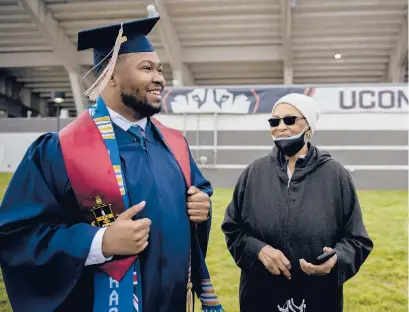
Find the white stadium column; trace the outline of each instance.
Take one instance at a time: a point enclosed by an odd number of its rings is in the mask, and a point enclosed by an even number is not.
[[[49,62],[56,58],[59,59],[60,64],[63,65],[69,74],[72,88],[75,96],[75,100],[78,114],[87,106],[87,99],[79,92],[84,89],[82,82],[75,73],[79,73],[79,64],[77,58],[78,53],[75,47],[59,25],[58,21],[54,18],[50,11],[46,9],[46,4],[40,0],[18,0],[20,5],[24,7],[25,11],[29,14],[33,23],[35,24],[42,35],[53,49],[55,56],[50,60],[45,58],[44,61]],[[44,52],[43,58],[46,54]],[[32,66],[36,66],[34,63]]]
[[[33,106],[31,104],[32,97],[31,90],[26,88],[22,88],[20,92],[20,98],[21,102],[26,106],[29,107]]]
[[[291,28],[292,21],[291,20],[291,5],[290,0],[281,0],[281,21],[283,53],[283,65],[284,73],[283,71],[284,83],[286,85],[293,85],[293,61],[291,45],[292,44],[291,33],[292,33]]]
[[[387,82],[400,83],[404,82],[405,69],[404,66],[405,59],[407,58],[408,52],[408,26],[406,18],[403,22],[399,33],[396,39],[395,45],[392,51],[391,50],[390,58],[387,70],[387,76],[386,78]]]
[[[150,16],[155,16],[155,11],[158,10],[160,20],[157,27],[159,35],[161,42],[166,54],[173,73],[177,72],[182,77],[174,78],[175,80],[179,80],[180,85],[194,85],[194,79],[192,74],[188,67],[184,62],[183,57],[183,50],[179,38],[177,34],[174,26],[168,13],[165,5],[162,0],[154,0],[155,5],[149,4],[147,7],[149,17]]]
[[[70,71],[69,73],[68,71],[69,79],[70,81],[76,108],[78,114],[82,113],[84,110],[88,105],[86,102],[84,103],[85,98],[83,95],[84,91],[85,93],[84,85],[81,78],[78,73],[74,71]]]

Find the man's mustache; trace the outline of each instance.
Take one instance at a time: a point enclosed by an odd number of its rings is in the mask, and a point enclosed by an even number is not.
[[[164,85],[163,83],[157,82],[155,83],[147,89],[149,90],[156,89],[160,89],[161,93],[163,91],[165,86]]]

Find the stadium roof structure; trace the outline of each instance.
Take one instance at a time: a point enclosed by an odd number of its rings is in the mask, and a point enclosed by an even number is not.
[[[94,76],[83,79],[84,74],[92,67],[92,51],[76,52],[77,34],[80,30],[146,17],[156,13],[162,18],[149,37],[164,64],[164,75],[169,85],[182,86],[303,84],[335,84],[401,82],[407,80],[407,61],[408,49],[407,0],[173,0],[0,0],[0,70],[3,76],[10,77],[41,98],[49,98],[52,91],[66,92],[65,106],[74,111],[80,111],[88,104],[82,95],[83,89],[93,82]]]

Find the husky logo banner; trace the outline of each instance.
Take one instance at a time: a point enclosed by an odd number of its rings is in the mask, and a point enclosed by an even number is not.
[[[225,89],[194,89],[193,91],[185,95],[177,95],[170,104],[174,113],[195,112],[199,110],[202,112],[214,112],[237,113],[241,113],[248,114],[251,103],[251,95],[245,93],[241,94],[235,94]]]
[[[197,88],[195,89],[173,89],[165,90],[165,94],[162,101],[164,113],[169,114],[198,113],[213,113],[236,114],[246,114],[265,113],[266,109],[270,110],[272,101],[275,101],[286,94],[295,92],[298,93],[306,93],[311,92],[311,88],[279,88],[275,89],[233,88]]]
[[[351,86],[325,86],[315,87],[293,86],[284,86],[257,88],[248,87],[226,88],[183,88],[165,89],[162,103],[164,114],[184,114],[195,113],[203,114],[210,113],[233,114],[269,114],[274,103],[283,96],[290,93],[299,93],[314,97],[323,113],[403,113],[408,112],[408,93],[407,86],[401,85]]]

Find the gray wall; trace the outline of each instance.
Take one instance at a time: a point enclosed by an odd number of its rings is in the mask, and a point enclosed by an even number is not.
[[[345,151],[341,150],[336,150],[334,151],[328,150],[332,157],[341,163],[346,166],[373,166],[377,165],[379,166],[396,165],[408,165],[408,151],[361,151],[349,150]],[[216,156],[217,164],[224,165],[242,165],[247,164],[256,159],[262,157],[270,152],[269,150],[264,151],[256,150],[218,150]],[[213,151],[208,150],[196,152],[194,149],[192,152],[193,156],[198,160],[200,156],[206,156],[208,160],[207,164],[214,164],[214,156]]]
[[[371,170],[366,171],[356,171],[351,174],[356,188],[363,190],[408,190],[408,171],[383,170],[381,171]],[[217,187],[224,188],[230,188],[234,186],[243,169],[202,169],[203,174]]]
[[[353,131],[323,130],[317,132],[313,139],[314,144],[325,147],[333,157],[345,166],[374,166],[373,168],[359,169],[354,170],[351,174],[357,187],[361,189],[408,189],[408,170],[391,170],[387,166],[408,166],[408,131]],[[235,165],[235,168],[224,169],[220,168],[215,169],[203,168],[203,172],[212,182],[215,187],[233,187],[238,177],[245,167],[253,160],[269,153],[273,145],[272,139],[267,131],[218,131],[217,136],[217,146],[246,147],[248,149],[218,149],[216,155],[212,149],[202,149],[206,146],[211,147],[214,143],[214,131],[187,131],[186,136],[192,148],[192,154],[197,161],[202,156],[207,156],[207,164],[214,165],[215,159],[217,165]],[[42,133],[57,130],[57,118],[34,119],[0,119],[0,170],[6,170],[11,171],[15,169],[29,144]],[[393,147],[393,150],[376,150],[377,146]],[[71,119],[60,120],[61,128],[69,123]],[[351,146],[355,149],[338,150],[344,146]],[[360,150],[360,148],[373,146],[373,150]],[[259,146],[263,149],[255,149]]]
[[[397,145],[408,146],[408,131],[366,131],[362,130],[358,131],[342,130],[326,130],[324,131],[316,131],[312,140],[314,144],[323,145]],[[266,131],[219,131],[218,141],[218,145],[230,145],[239,146],[246,145],[263,146],[273,144],[270,134]],[[200,131],[198,144],[203,145],[213,145],[213,131]],[[186,136],[190,144],[197,145],[197,135],[195,131],[187,131]]]
[[[28,119],[18,118],[0,119],[0,133],[41,133],[53,131],[57,131],[58,118],[43,118],[32,118]],[[74,119],[60,119],[61,128],[63,127]]]
[[[358,189],[395,189],[408,190],[408,170],[389,170],[384,166],[408,166],[408,131],[318,131],[312,141],[316,145],[326,147],[331,156],[345,166],[375,166],[379,168],[370,170],[356,169],[350,173]],[[212,165],[216,156],[218,165],[247,165],[252,161],[269,153],[274,144],[268,132],[256,132],[224,131],[217,134],[218,145],[231,146],[252,146],[256,147],[265,146],[263,150],[254,149],[242,150],[218,150],[216,154],[211,150],[192,149],[192,154],[197,160],[202,156],[207,156],[207,164]],[[219,187],[233,187],[243,169],[217,169],[203,168],[203,171],[210,180]],[[213,132],[209,131],[200,133],[198,142],[196,132],[188,132],[187,137],[190,145],[213,145]],[[388,146],[401,147],[403,150],[377,150],[376,146]],[[332,150],[336,146],[354,146],[357,150]],[[373,150],[359,150],[359,146],[373,146]]]

